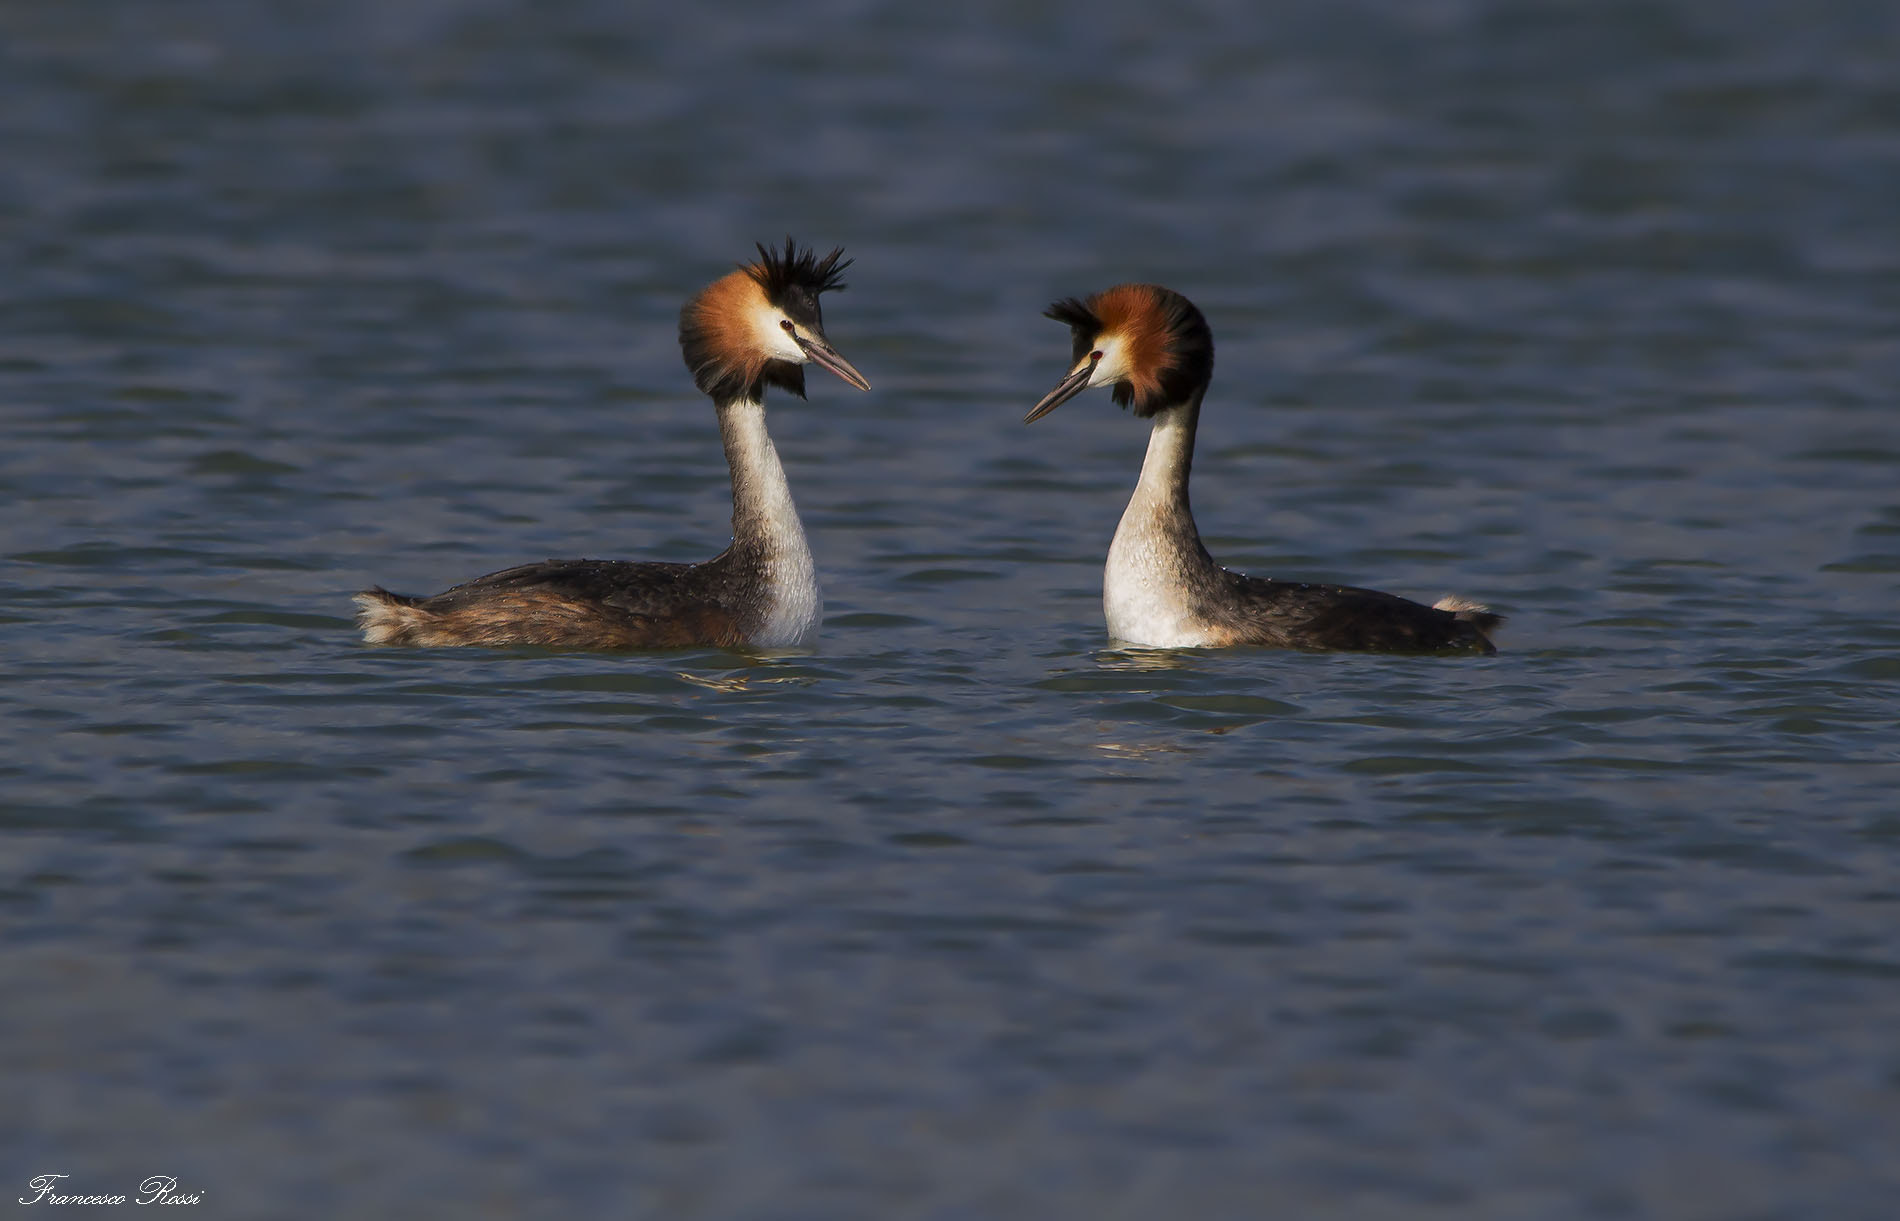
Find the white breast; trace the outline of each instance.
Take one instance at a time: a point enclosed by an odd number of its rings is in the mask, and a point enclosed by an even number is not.
[[[1205,647],[1217,643],[1207,624],[1190,611],[1178,568],[1160,546],[1158,537],[1130,519],[1137,509],[1132,503],[1111,545],[1104,574],[1103,603],[1109,637],[1128,643],[1150,647]]]
[[[795,554],[779,553],[768,568],[769,610],[752,643],[764,648],[808,648],[816,644],[823,613],[822,591],[817,581],[810,553],[804,542],[803,533],[794,515],[791,525],[798,530],[798,544]]]

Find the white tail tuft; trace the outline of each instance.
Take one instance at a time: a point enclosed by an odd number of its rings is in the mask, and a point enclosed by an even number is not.
[[[1491,635],[1504,621],[1505,617],[1490,610],[1487,606],[1472,599],[1456,595],[1446,595],[1433,604],[1435,609],[1452,613],[1458,618],[1470,624],[1489,643]]]
[[[410,643],[413,632],[427,620],[426,615],[399,601],[385,591],[378,589],[354,595],[353,600],[359,608],[357,623],[367,643],[378,645]]]

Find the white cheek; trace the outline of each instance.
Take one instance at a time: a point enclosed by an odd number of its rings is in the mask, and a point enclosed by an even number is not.
[[[806,363],[807,357],[783,325],[787,320],[783,314],[775,309],[764,307],[757,310],[754,317],[754,328],[760,347],[772,357],[798,364]]]
[[[1123,345],[1115,337],[1097,343],[1095,350],[1103,354],[1096,364],[1087,384],[1092,388],[1107,386],[1124,379],[1127,375],[1124,359]]]

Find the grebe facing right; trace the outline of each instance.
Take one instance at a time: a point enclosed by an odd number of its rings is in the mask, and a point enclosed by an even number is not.
[[[1057,301],[1045,314],[1073,329],[1073,365],[1068,375],[1026,415],[1025,423],[1034,422],[1089,387],[1112,387],[1113,401],[1154,422],[1139,480],[1111,544],[1105,570],[1104,606],[1109,636],[1131,644],[1153,647],[1216,647],[1246,645],[1322,650],[1496,653],[1489,636],[1503,618],[1477,603],[1450,596],[1429,607],[1391,594],[1346,586],[1285,582],[1242,575],[1218,566],[1203,546],[1191,512],[1188,487],[1199,411],[1213,371],[1213,342],[1204,316],[1186,297],[1160,286],[1124,283],[1088,298]]]
[[[732,546],[702,564],[589,560],[545,561],[493,573],[425,599],[375,589],[357,595],[359,625],[369,643],[432,646],[542,646],[571,649],[636,649],[696,646],[784,648],[809,646],[816,638],[823,606],[810,551],[776,450],[766,431],[763,401],[768,384],[804,397],[803,364],[816,363],[862,391],[871,389],[866,379],[829,345],[823,332],[818,296],[842,286],[841,248],[820,259],[787,240],[783,254],[758,246],[760,260],[733,271],[698,294],[682,310],[678,338],[697,387],[713,399],[730,471],[733,495]]]

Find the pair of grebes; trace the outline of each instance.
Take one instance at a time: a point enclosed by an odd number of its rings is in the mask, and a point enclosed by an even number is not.
[[[768,649],[809,647],[816,639],[823,608],[813,560],[763,413],[768,386],[804,397],[804,365],[815,364],[862,391],[871,385],[825,338],[819,302],[821,293],[842,288],[842,248],[821,257],[788,241],[782,253],[759,246],[759,258],[716,281],[688,302],[681,313],[680,346],[697,387],[712,398],[732,476],[732,546],[704,564],[555,559],[496,572],[423,599],[374,589],[357,596],[360,626],[370,643],[430,646],[540,646],[565,649],[650,649],[695,646]],[[1108,635],[1125,644],[1162,648],[1254,645],[1318,650],[1493,653],[1489,636],[1502,617],[1473,602],[1449,596],[1431,607],[1374,590],[1249,577],[1218,566],[1203,546],[1189,504],[1189,477],[1200,405],[1213,375],[1213,342],[1202,312],[1178,293],[1152,284],[1122,284],[1085,299],[1060,300],[1046,314],[1073,331],[1070,371],[1024,418],[1032,423],[1088,388],[1109,387],[1115,402],[1154,422],[1139,480],[1109,549],[1103,583]]]

